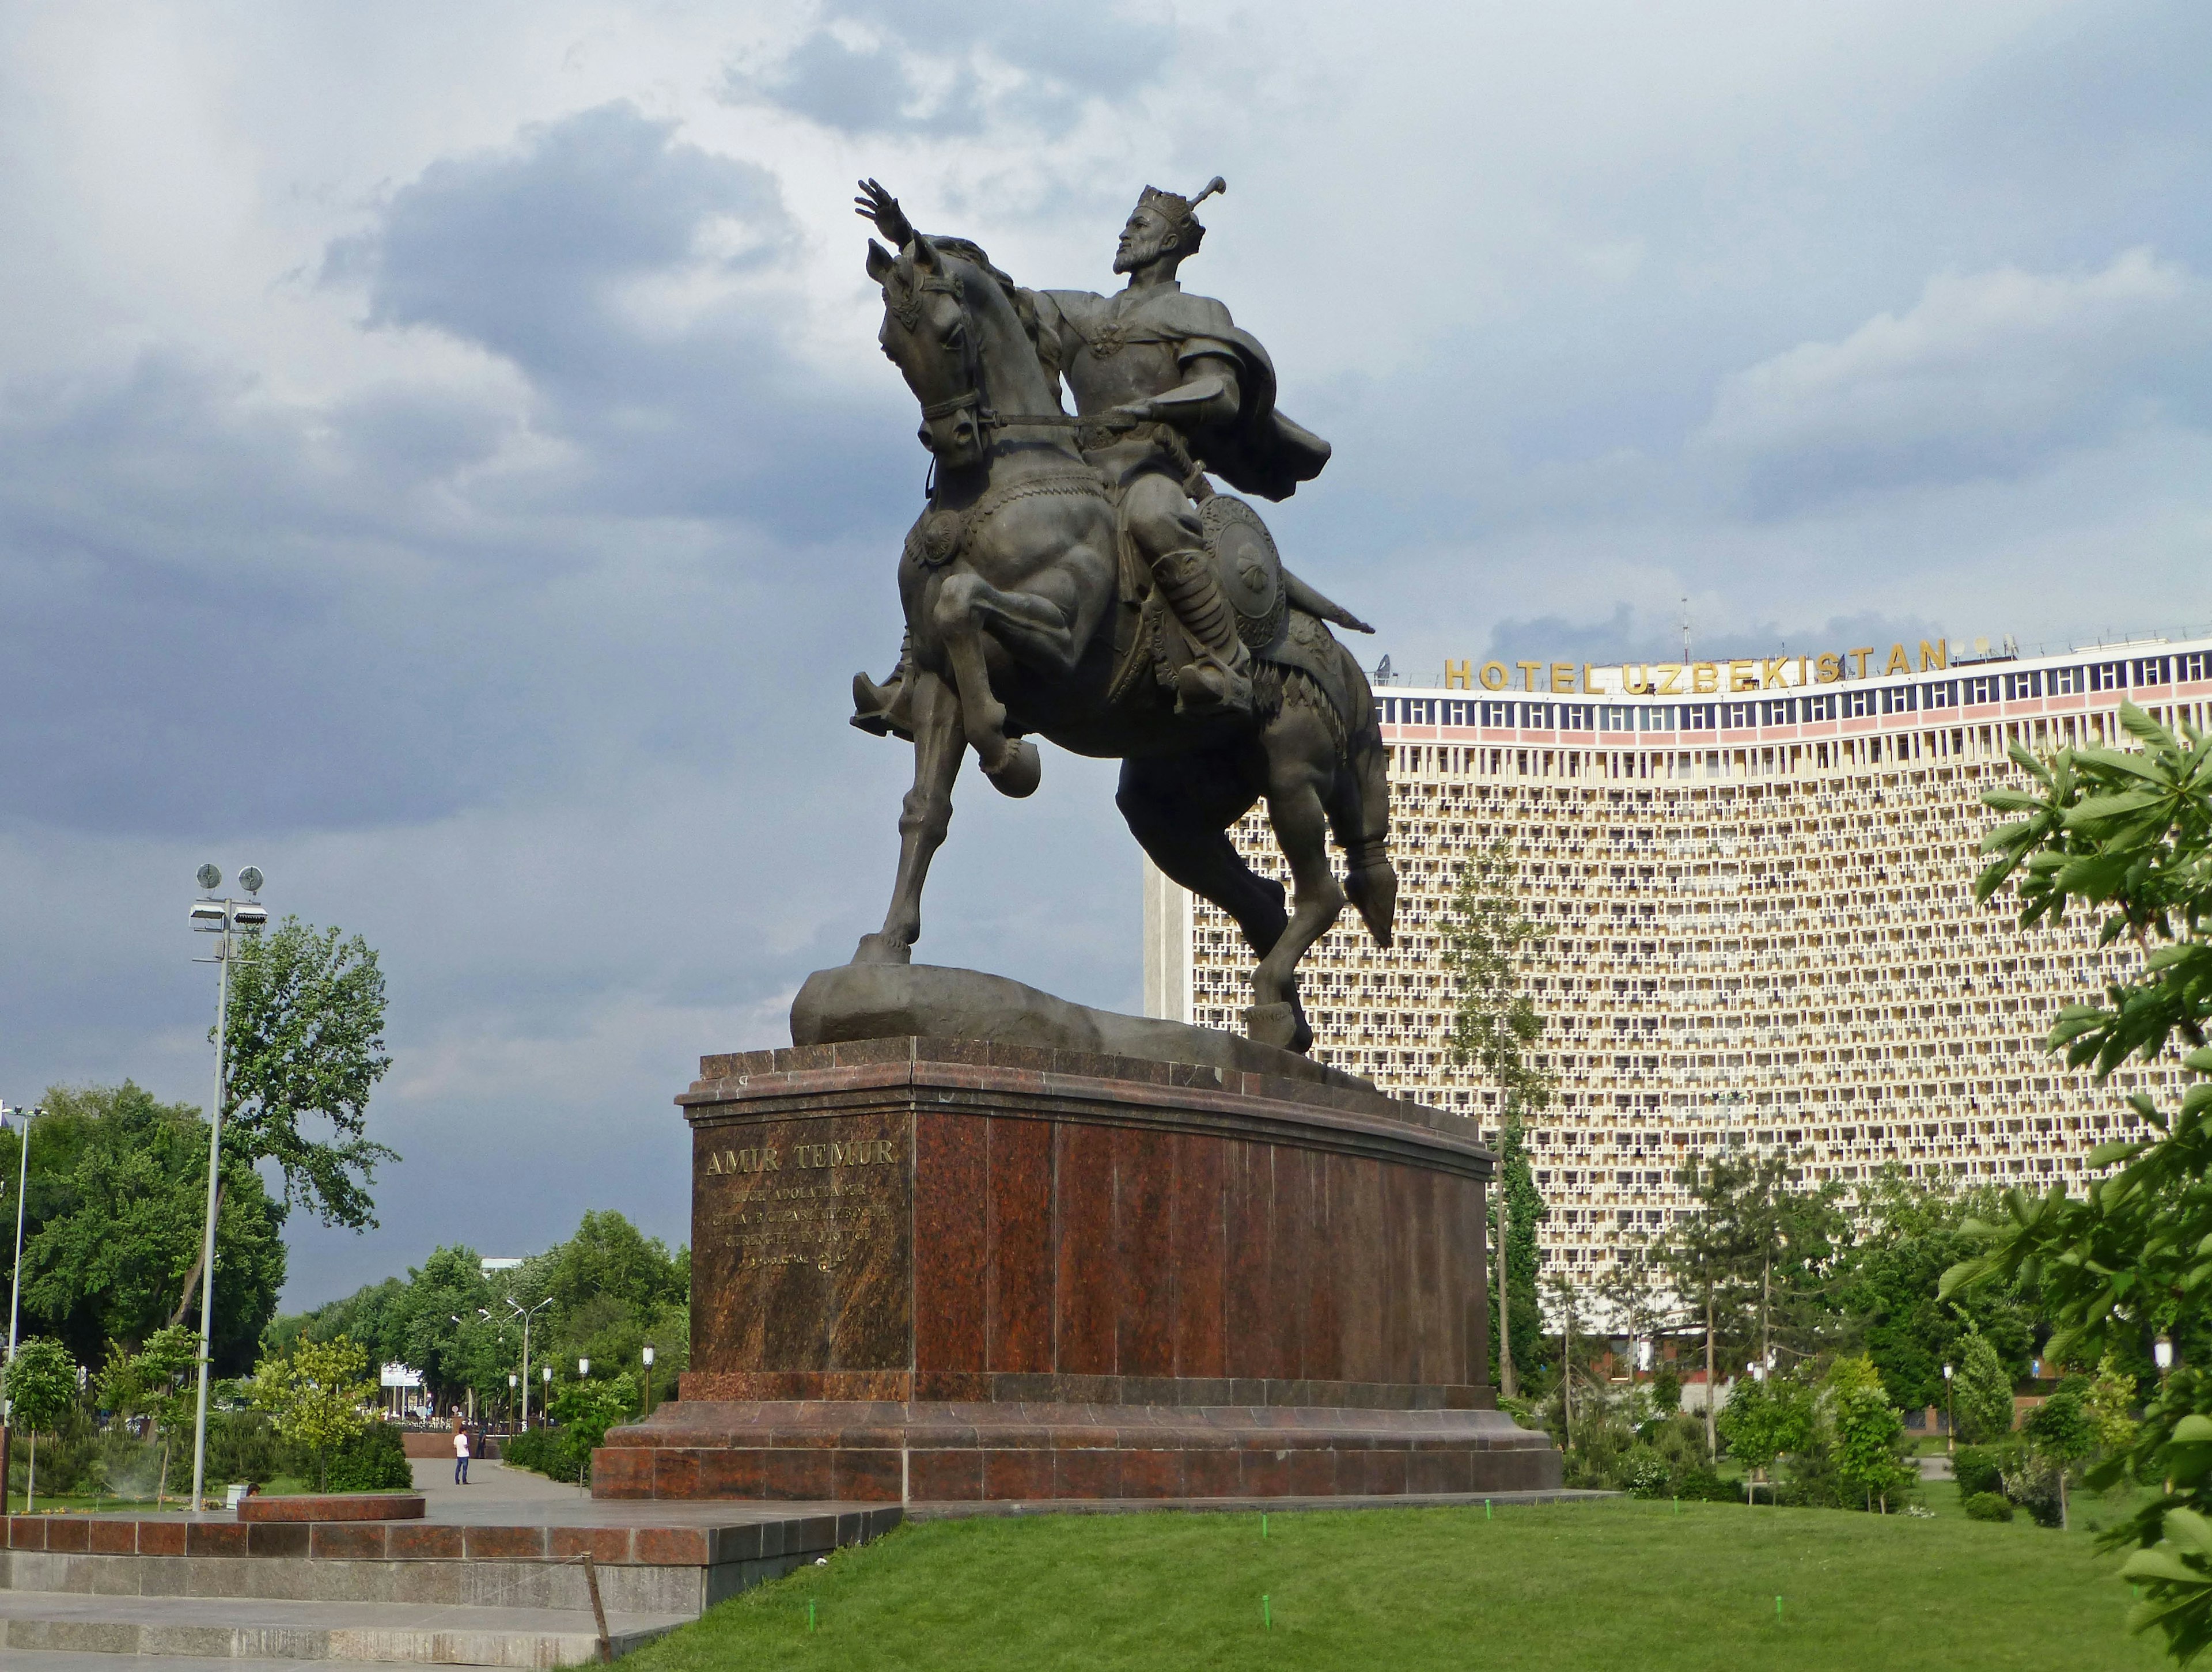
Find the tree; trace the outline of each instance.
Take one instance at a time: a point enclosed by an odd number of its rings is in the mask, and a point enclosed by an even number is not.
[[[1765,1479],[1778,1456],[1803,1450],[1811,1443],[1814,1419],[1811,1389],[1791,1375],[1747,1376],[1738,1380],[1729,1401],[1717,1418],[1717,1431],[1728,1443],[1729,1451],[1750,1473],[1746,1483],[1747,1500],[1752,1498],[1752,1480]]]
[[[1826,1379],[1830,1420],[1835,1434],[1837,1473],[1865,1494],[1869,1510],[1878,1503],[1886,1514],[1887,1497],[1905,1489],[1917,1476],[1901,1467],[1899,1455],[1904,1441],[1904,1426],[1871,1362],[1863,1357],[1839,1359],[1831,1368]]]
[[[2206,1031],[2212,1012],[2212,749],[2193,727],[2179,738],[2130,702],[2120,709],[2121,726],[2138,747],[2067,749],[2042,762],[2016,745],[2011,752],[2032,787],[1986,793],[1985,804],[2021,816],[1984,840],[1994,859],[1976,885],[1981,901],[2012,887],[2023,930],[2078,907],[2101,913],[2103,944],[2132,943],[2142,959],[2097,1001],[2066,1006],[2051,1031],[2049,1048],[2103,1079],[2131,1058],[2151,1062],[2174,1048],[2191,1073],[2212,1076]],[[2133,1352],[2157,1329],[2202,1330],[2212,1278],[2212,1084],[2199,1079],[2170,1115],[2145,1093],[2128,1098],[2144,1131],[2092,1152],[2093,1165],[2118,1168],[2074,1200],[2057,1183],[2040,1199],[2008,1191],[1997,1213],[1969,1226],[1981,1249],[1944,1275],[1946,1295],[1987,1282],[2038,1286],[2057,1325],[2046,1353],[2062,1363]],[[2089,1472],[2092,1484],[2109,1485],[2126,1472],[2169,1487],[2105,1540],[2142,1546],[2121,1572],[2140,1591],[2130,1629],[2160,1628],[2176,1658],[2189,1660],[2212,1639],[2212,1379],[2186,1362],[2163,1380],[2128,1454],[2106,1458]]]
[[[625,1371],[604,1380],[580,1379],[563,1383],[553,1395],[549,1415],[561,1426],[562,1451],[576,1478],[588,1485],[591,1453],[604,1444],[606,1430],[638,1413],[637,1385]]]
[[[1947,1400],[1942,1367],[1948,1362],[1956,1372],[1968,1334],[1978,1332],[1996,1353],[2010,1378],[2027,1376],[2034,1344],[2035,1316],[2031,1298],[1990,1284],[1942,1300],[1937,1292],[1942,1273],[1975,1251],[1961,1228],[1971,1217],[1989,1208],[1986,1199],[1924,1187],[1893,1167],[1887,1169],[1863,1204],[1856,1241],[1839,1262],[1838,1305],[1893,1396],[1905,1407],[1942,1407]]]
[[[1492,1325],[1499,1389],[1509,1397],[1518,1392],[1513,1341],[1534,1339],[1541,1325],[1534,1292],[1540,1257],[1534,1228],[1546,1212],[1528,1170],[1521,1136],[1524,1118],[1549,1106],[1553,1079],[1530,1055],[1545,1026],[1523,982],[1522,954],[1540,931],[1521,909],[1514,890],[1519,866],[1510,843],[1501,837],[1476,852],[1461,866],[1444,925],[1443,962],[1455,981],[1455,1000],[1450,1051],[1455,1064],[1474,1063],[1496,1085],[1499,1100],[1499,1183],[1489,1207],[1492,1249],[1503,1249]]]
[[[0,1375],[0,1397],[4,1397],[10,1423],[27,1431],[31,1439],[25,1511],[31,1514],[35,1487],[36,1439],[40,1431],[51,1431],[75,1405],[78,1389],[78,1368],[63,1343],[42,1335],[22,1341]]]
[[[1959,1358],[1955,1364],[1953,1394],[1954,1416],[1961,1437],[1969,1444],[1985,1444],[2012,1432],[2014,1420],[2014,1382],[1987,1336],[1971,1328],[1961,1340]]]
[[[2124,1373],[2114,1354],[2108,1353],[2102,1361],[2084,1399],[2084,1406],[2094,1431],[2097,1449],[2107,1456],[2121,1456],[2131,1449],[2140,1427],[2130,1414],[2136,1395],[2134,1378]]]
[[[288,916],[276,931],[235,942],[225,1042],[224,1146],[250,1164],[273,1161],[283,1180],[284,1206],[307,1206],[325,1224],[361,1230],[376,1225],[369,1189],[377,1164],[398,1158],[396,1152],[363,1135],[370,1091],[392,1065],[381,1037],[386,1009],[385,985],[375,953],[359,935],[342,941],[339,929],[314,930]],[[172,1322],[183,1320],[201,1274],[196,1259],[185,1278]],[[327,1122],[330,1137],[313,1137],[301,1124],[310,1117]]]
[[[362,1432],[369,1420],[363,1408],[376,1395],[375,1384],[366,1377],[370,1359],[365,1347],[343,1336],[329,1343],[301,1341],[288,1357],[266,1359],[257,1369],[249,1396],[255,1408],[269,1412],[277,1432],[311,1451],[315,1462],[317,1491],[325,1489],[329,1452]]]
[[[2054,1470],[2057,1477],[2061,1530],[2068,1527],[2067,1475],[2071,1468],[2096,1449],[2096,1428],[2087,1406],[2089,1383],[2082,1377],[2067,1377],[2054,1393],[2030,1412],[2022,1426],[2031,1450]]]
[[[162,1441],[161,1463],[156,1484],[156,1505],[165,1499],[171,1454],[179,1432],[192,1423],[196,1410],[194,1372],[198,1358],[196,1337],[182,1325],[168,1325],[153,1333],[136,1353],[112,1346],[102,1371],[100,1397],[101,1405],[122,1416],[143,1416],[151,1420]]]
[[[22,1304],[34,1328],[59,1338],[80,1363],[99,1363],[112,1341],[132,1351],[169,1322],[183,1274],[197,1268],[204,1229],[208,1132],[204,1117],[191,1105],[161,1104],[132,1083],[116,1087],[51,1088],[30,1145]],[[212,1346],[218,1376],[250,1370],[258,1337],[273,1313],[286,1271],[282,1205],[270,1200],[248,1160],[227,1149],[222,1160],[223,1199],[217,1221],[218,1277]],[[0,1161],[12,1175],[16,1156],[13,1134],[0,1142]],[[0,1262],[9,1245],[0,1240]]]

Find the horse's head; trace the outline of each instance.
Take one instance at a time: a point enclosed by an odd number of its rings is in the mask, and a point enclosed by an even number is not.
[[[919,232],[896,258],[872,239],[869,243],[866,271],[883,288],[886,310],[878,338],[884,351],[899,368],[923,409],[919,439],[943,466],[957,467],[978,463],[990,445],[983,413],[983,378],[978,323],[970,317],[966,290],[980,277],[967,264],[939,250]]]

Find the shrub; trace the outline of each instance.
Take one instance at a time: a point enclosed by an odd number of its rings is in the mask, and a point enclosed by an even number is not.
[[[2064,1523],[2060,1468],[2039,1457],[2023,1454],[2016,1464],[2007,1466],[2002,1475],[2005,1494],[2012,1503],[2026,1510],[2039,1526],[2057,1529]]]
[[[1962,1500],[1991,1493],[2002,1494],[2002,1469],[2011,1455],[2011,1449],[1996,1446],[1961,1446],[1956,1450],[1953,1462],[1954,1477]]]
[[[1649,1446],[1638,1444],[1625,1456],[1620,1472],[1621,1487],[1637,1499],[1653,1499],[1670,1497],[1674,1472],[1667,1460]]]
[[[209,1421],[206,1480],[211,1490],[230,1483],[248,1483],[264,1487],[283,1470],[283,1447],[265,1414],[255,1411],[210,1412]]]
[[[1964,1511],[1970,1519],[1986,1522],[2010,1522],[2014,1517],[2014,1508],[2011,1503],[1999,1493],[1984,1490],[1966,1497],[1964,1501]]]
[[[575,1481],[580,1479],[580,1460],[573,1456],[562,1431],[535,1428],[501,1441],[501,1462],[507,1465],[528,1469],[559,1480]]]
[[[373,1420],[361,1432],[331,1450],[327,1461],[327,1491],[351,1492],[410,1490],[414,1485],[412,1467],[405,1454],[402,1432],[395,1424]]]
[[[1741,1503],[1743,1497],[1741,1490],[1735,1484],[1723,1479],[1711,1468],[1699,1466],[1684,1471],[1675,1483],[1674,1495],[1687,1500]]]

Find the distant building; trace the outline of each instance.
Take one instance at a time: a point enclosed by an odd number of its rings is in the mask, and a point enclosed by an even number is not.
[[[480,1270],[487,1277],[495,1272],[506,1271],[518,1268],[526,1263],[526,1257],[486,1256],[480,1259]]]
[[[1392,848],[1401,880],[1395,948],[1377,951],[1351,910],[1307,958],[1300,986],[1322,1060],[1490,1128],[1496,1096],[1449,1058],[1451,993],[1440,961],[1442,919],[1467,854],[1501,835],[1519,846],[1519,899],[1545,933],[1526,968],[1549,1031],[1537,1061],[1557,1077],[1558,1102],[1529,1134],[1533,1167],[1552,1213],[1541,1232],[1548,1264],[1587,1279],[1610,1263],[1617,1240],[1659,1232],[1689,1206],[1674,1176],[1686,1162],[1731,1151],[1803,1152],[1814,1176],[1859,1189],[1887,1166],[1963,1184],[2082,1185],[2094,1147],[2140,1128],[2124,1097],[2147,1091],[2171,1109],[2182,1083],[2173,1067],[2128,1067],[2099,1090],[2042,1048],[2059,1007],[2133,973],[2141,954],[2125,943],[2100,951],[2094,916],[2023,933],[2003,903],[1973,904],[1981,836],[2002,820],[1980,804],[1984,791],[2027,781],[2006,751],[2120,741],[2118,704],[2129,698],[2165,722],[2212,722],[2212,638],[1954,660],[1942,641],[1875,653],[1601,668],[1523,662],[1517,691],[1504,664],[1450,664],[1442,687],[1377,690],[1394,787]],[[1232,922],[1146,866],[1145,973],[1147,1013],[1236,1029],[1254,961]],[[1232,831],[1255,867],[1289,883],[1260,808]]]

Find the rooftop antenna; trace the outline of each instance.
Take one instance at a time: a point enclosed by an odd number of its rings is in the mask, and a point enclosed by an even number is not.
[[[1680,620],[1683,644],[1683,661],[1686,666],[1692,660],[1692,622],[1687,605],[1687,599],[1685,595],[1680,601],[1681,609]]]

